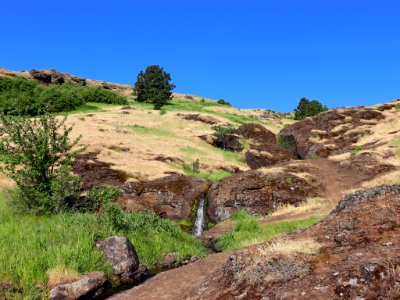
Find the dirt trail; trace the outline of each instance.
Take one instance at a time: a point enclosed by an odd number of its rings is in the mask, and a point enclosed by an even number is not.
[[[206,258],[185,266],[160,273],[148,280],[144,283],[131,289],[113,296],[107,299],[120,300],[126,299],[145,300],[163,300],[178,300],[185,299],[190,292],[196,290],[204,280],[208,278],[222,266],[226,261],[231,253],[229,252],[224,252],[211,255]]]

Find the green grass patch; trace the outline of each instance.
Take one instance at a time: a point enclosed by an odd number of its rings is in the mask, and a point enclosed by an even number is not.
[[[355,155],[364,149],[363,148],[362,146],[357,146],[351,151],[351,155]]]
[[[195,172],[189,168],[183,168],[183,172],[184,171],[186,175],[199,177],[207,180],[216,181],[220,180],[224,178],[232,175],[230,172],[226,171],[206,172],[203,171]]]
[[[388,146],[391,147],[400,147],[400,138],[394,140],[391,142],[390,142]]]
[[[308,157],[309,160],[319,160],[322,158],[320,157],[315,155],[313,156]]]
[[[222,235],[220,239],[217,243],[217,247],[223,251],[237,249],[256,243],[264,242],[281,233],[286,233],[295,231],[310,226],[322,219],[321,217],[315,216],[302,220],[272,223],[273,224],[259,225],[257,222],[258,218],[249,214],[243,210],[233,214],[232,219],[236,224],[235,228]]]
[[[9,298],[41,299],[46,297],[46,292],[38,292],[36,285],[45,287],[48,279],[48,271],[58,266],[81,273],[92,271],[99,271],[110,272],[111,268],[94,246],[96,241],[105,237],[121,233],[116,231],[109,223],[99,221],[95,214],[87,213],[66,213],[48,216],[22,215],[17,213],[7,204],[6,194],[3,190],[0,194],[0,282],[10,282],[19,289],[23,290],[22,294],[13,295]],[[176,252],[184,259],[194,255],[201,257],[205,256],[204,247],[201,242],[181,230],[178,224],[170,220],[160,218],[153,213],[145,212],[133,212],[125,215],[130,230],[127,235],[134,245],[139,257],[141,264],[151,268],[157,263],[163,253]]]
[[[175,133],[167,130],[156,128],[152,128],[141,126],[136,124],[131,126],[127,126],[125,127],[133,129],[136,133],[145,135],[149,135],[161,137],[175,137],[176,135]]]
[[[189,146],[184,146],[186,147],[182,147],[181,150],[182,152],[194,155],[205,155],[208,154],[204,151],[200,150],[200,149]]]

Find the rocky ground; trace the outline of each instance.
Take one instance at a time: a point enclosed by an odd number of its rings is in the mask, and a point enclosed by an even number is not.
[[[230,254],[226,253],[216,254],[188,266],[162,273],[141,285],[111,298],[112,299],[398,299],[400,295],[400,257],[399,253],[400,207],[400,186],[383,186],[351,194],[341,200],[335,209],[323,220],[310,228],[295,233],[280,237],[268,242],[248,247]]]

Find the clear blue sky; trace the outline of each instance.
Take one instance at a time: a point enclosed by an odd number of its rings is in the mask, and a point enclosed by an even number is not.
[[[152,64],[158,64],[171,74],[177,92],[194,94],[217,99],[223,98],[238,107],[249,108],[268,108],[280,111],[291,111],[296,107],[300,98],[318,99],[330,107],[381,103],[400,97],[400,1],[305,0],[247,1],[204,0],[122,1],[102,1],[70,0],[66,1],[42,0],[38,1],[2,0],[0,4],[2,31],[0,41],[0,66],[11,70],[23,70],[51,68],[83,77],[122,83],[133,84],[139,71]]]

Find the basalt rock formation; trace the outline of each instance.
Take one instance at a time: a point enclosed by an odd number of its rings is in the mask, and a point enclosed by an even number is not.
[[[250,149],[245,153],[245,157],[247,165],[252,169],[256,169],[273,165],[279,162],[291,160],[290,152],[277,143],[276,135],[261,125],[257,124],[245,124],[236,129],[236,134],[250,140]]]
[[[295,174],[282,171],[271,172],[267,172],[256,170],[236,174],[214,183],[210,188],[207,195],[207,212],[211,220],[216,221],[221,221],[227,219],[235,212],[241,209],[244,209],[253,214],[267,214],[273,212],[279,205],[290,204],[296,205],[305,200],[309,197],[318,196],[324,191],[324,187],[321,181],[311,175],[306,178],[295,175]]]
[[[326,157],[347,152],[353,149],[353,144],[357,143],[360,138],[371,133],[371,128],[384,121],[385,117],[384,111],[394,109],[399,102],[390,103],[373,107],[359,107],[344,109],[336,109],[324,112],[314,117],[297,122],[281,130],[279,137],[281,144],[292,153],[293,157],[298,157],[303,159],[313,157]]]
[[[124,186],[125,194],[118,199],[118,203],[122,205],[127,210],[149,210],[154,212],[163,217],[167,217],[173,219],[182,219],[190,217],[195,201],[199,199],[202,195],[206,193],[209,187],[209,182],[203,179],[190,176],[175,174],[151,181],[141,182],[129,182]]]

